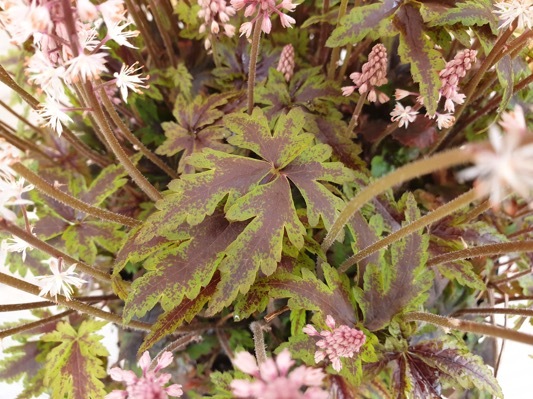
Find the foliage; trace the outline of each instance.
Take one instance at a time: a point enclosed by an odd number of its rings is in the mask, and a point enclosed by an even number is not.
[[[48,5],[38,2],[6,3],[1,12],[2,28],[17,48],[1,59],[0,81],[15,94],[1,105],[18,118],[0,123],[0,265],[15,275],[0,273],[0,282],[33,295],[42,293],[42,277],[67,291],[74,275],[86,282],[70,298],[41,295],[42,302],[0,306],[0,311],[32,310],[32,318],[6,323],[0,337],[13,337],[0,362],[0,381],[22,383],[20,398],[29,399],[44,393],[58,399],[119,397],[124,375],[138,386],[184,391],[187,397],[230,398],[253,377],[233,367],[238,351],[254,351],[259,362],[288,348],[296,364],[281,356],[288,369],[325,375],[321,387],[332,397],[393,398],[502,397],[503,393],[489,366],[496,369],[500,349],[490,341],[496,337],[533,344],[533,337],[518,331],[518,323],[501,328],[471,314],[505,312],[529,317],[532,294],[531,165],[533,161],[531,99],[530,11],[501,12],[514,4],[486,0],[402,1],[394,0],[311,2],[304,3],[224,0],[93,2],[79,0]],[[100,331],[108,321],[117,327],[121,373],[112,370]],[[154,365],[169,362],[167,375],[155,380],[148,365],[136,361],[146,351],[151,351]],[[359,352],[343,352],[342,330],[355,331]],[[275,387],[276,375],[260,376]],[[381,56],[368,58],[377,44]]]

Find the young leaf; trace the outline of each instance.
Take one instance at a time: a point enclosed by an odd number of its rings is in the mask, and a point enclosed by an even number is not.
[[[382,257],[380,265],[371,264],[367,266],[364,276],[364,289],[356,288],[356,299],[360,305],[365,318],[365,327],[372,331],[379,330],[389,323],[396,314],[406,311],[412,307],[422,303],[425,298],[424,294],[431,286],[431,277],[425,265],[427,259],[428,237],[420,232],[416,232],[393,244],[386,252],[386,256]],[[419,218],[419,212],[413,195],[408,193],[405,197],[405,223],[409,223]]]
[[[337,47],[360,42],[363,39],[368,35],[375,37],[380,33],[391,35],[396,33],[392,30],[385,31],[384,28],[390,26],[390,20],[388,19],[396,10],[401,2],[394,0],[385,0],[375,4],[361,6],[352,8],[351,12],[342,18],[340,26],[335,29],[327,41],[325,46],[332,47]]]
[[[103,383],[98,379],[107,376],[101,357],[108,357],[108,352],[100,342],[101,336],[94,333],[104,326],[107,322],[83,321],[76,331],[70,324],[63,322],[58,323],[56,331],[43,335],[42,340],[46,342],[55,342],[59,345],[51,350],[46,359],[45,370],[45,384],[53,391],[53,397],[71,399],[101,399],[106,393]]]
[[[203,148],[210,148],[225,152],[231,152],[232,147],[222,142],[226,135],[226,130],[221,122],[224,113],[219,108],[236,95],[232,93],[210,95],[209,97],[197,96],[192,102],[180,95],[176,100],[173,112],[177,122],[164,122],[162,126],[165,132],[166,139],[156,151],[157,154],[169,156],[182,152],[178,168],[178,173],[193,173],[195,168],[187,164],[187,157],[196,152],[201,152]]]
[[[417,7],[409,3],[402,5],[394,15],[393,19],[393,23],[400,34],[400,42],[398,51],[403,63],[411,63],[411,72],[414,80],[420,84],[420,94],[424,99],[424,103],[430,115],[434,114],[436,110],[439,97],[439,91],[441,83],[438,74],[439,71],[444,68],[445,64],[440,53],[434,49],[434,45],[429,39],[424,29],[424,23]]]

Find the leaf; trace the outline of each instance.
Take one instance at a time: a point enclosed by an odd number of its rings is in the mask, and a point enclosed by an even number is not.
[[[330,9],[327,13],[318,15],[314,15],[310,17],[302,24],[300,28],[304,29],[312,25],[319,23],[327,23],[331,25],[335,25],[339,11],[338,6]]]
[[[354,307],[349,297],[349,290],[344,280],[345,276],[341,278],[335,269],[323,263],[327,284],[318,280],[314,273],[304,268],[298,273],[281,269],[271,276],[258,280],[244,297],[239,299],[235,307],[236,314],[242,319],[249,317],[250,313],[256,310],[261,311],[260,307],[255,308],[252,304],[257,303],[267,298],[289,298],[288,305],[292,310],[304,309],[322,313],[324,317],[331,315],[340,324],[353,325],[357,322]]]
[[[438,74],[440,70],[444,69],[445,64],[440,53],[434,49],[434,45],[429,39],[424,30],[424,24],[422,18],[418,9],[409,3],[402,5],[395,14],[392,22],[400,34],[400,41],[398,52],[401,58],[402,62],[411,64],[411,72],[414,80],[420,84],[420,93],[424,99],[424,103],[430,115],[435,114],[439,98],[439,91],[441,84]]]
[[[456,3],[454,7],[445,7],[440,4],[436,6],[433,4],[422,4],[420,10],[425,22],[432,26],[453,25],[459,23],[465,26],[471,26],[475,25],[480,26],[489,24],[493,33],[497,35],[498,25],[498,19],[493,11],[492,1],[486,0],[466,0],[468,1]]]
[[[272,134],[267,121],[261,110],[256,109],[252,115],[232,114],[224,119],[224,125],[233,132],[228,141],[237,147],[255,152],[261,159],[248,158],[207,149],[191,157],[190,164],[206,171],[192,175],[185,175],[168,185],[172,192],[157,204],[161,211],[154,213],[134,237],[134,244],[128,247],[133,253],[133,259],[151,254],[151,250],[143,250],[141,246],[152,243],[161,247],[160,252],[153,254],[146,265],[150,272],[135,283],[125,310],[125,317],[140,316],[160,300],[164,309],[168,311],[186,296],[192,300],[200,287],[208,283],[216,269],[222,273],[206,314],[212,315],[231,303],[239,293],[245,293],[256,279],[259,269],[265,276],[274,273],[282,256],[285,233],[290,244],[297,251],[303,247],[306,230],[295,208],[292,184],[307,204],[307,218],[311,226],[317,226],[320,219],[326,227],[332,224],[345,203],[327,188],[323,182],[342,183],[352,180],[354,174],[338,162],[325,162],[331,155],[331,148],[322,144],[313,145],[313,135],[302,132],[303,112],[297,109],[280,116]],[[171,239],[181,230],[190,235],[190,240],[173,246],[158,237]],[[225,198],[225,220],[223,213],[206,219],[206,215],[212,215]],[[122,266],[129,256],[124,250],[118,255]],[[217,232],[207,235],[206,228]],[[217,218],[216,227],[210,224]]]
[[[382,257],[379,265],[373,264],[367,265],[364,277],[363,289],[355,288],[356,299],[360,306],[365,318],[364,326],[372,331],[378,330],[387,325],[394,316],[422,303],[425,298],[424,293],[431,287],[431,277],[425,265],[427,259],[428,237],[420,232],[416,232],[392,244]],[[403,199],[406,208],[405,215],[405,223],[409,223],[420,217],[416,202],[411,194],[406,194]]]
[[[229,223],[221,212],[218,212],[207,218],[200,224],[193,227],[188,230],[189,239],[179,242],[172,246],[166,246],[152,254],[144,252],[144,255],[150,255],[144,266],[148,272],[133,282],[124,310],[123,317],[127,322],[134,316],[141,317],[159,302],[165,312],[171,312],[182,302],[184,298],[193,299],[197,297],[202,287],[206,286],[211,280],[224,252],[230,243],[234,241],[243,230],[245,223]]]
[[[282,74],[278,71],[274,69],[270,69],[268,78],[264,85],[257,87],[255,93],[256,97],[255,102],[266,105],[264,112],[271,125],[276,121],[279,115],[288,113],[292,108],[299,108],[310,113],[323,115],[335,119],[341,119],[341,115],[336,108],[335,104],[346,101],[343,97],[339,96],[340,89],[336,83],[326,80],[319,67],[303,69],[295,73],[288,84]]]
[[[98,379],[107,376],[101,357],[110,355],[100,341],[103,337],[94,333],[104,326],[107,322],[83,321],[77,330],[67,323],[63,322],[58,323],[55,331],[42,336],[42,341],[59,343],[57,347],[51,350],[46,359],[45,370],[45,384],[52,390],[54,398],[81,399],[101,399],[106,393],[103,382]]]
[[[162,314],[154,324],[151,332],[145,338],[142,345],[138,348],[138,355],[150,348],[157,342],[164,337],[172,333],[185,322],[189,322],[201,311],[208,300],[212,297],[217,285],[220,281],[220,277],[219,273],[215,273],[214,277],[209,284],[200,290],[197,296],[193,299],[184,299],[171,310]]]
[[[391,25],[388,19],[396,10],[401,2],[394,0],[383,0],[382,2],[353,8],[350,13],[342,18],[340,26],[335,29],[327,41],[325,46],[332,47],[336,47],[358,43],[368,35],[375,37],[378,33],[385,33],[392,36],[395,32],[390,29],[387,33],[384,28]]]
[[[225,152],[231,152],[232,147],[222,142],[226,135],[226,130],[221,121],[224,114],[219,108],[227,103],[236,94],[230,93],[212,95],[208,97],[197,96],[192,102],[181,95],[176,99],[174,110],[176,122],[164,122],[162,126],[165,132],[166,140],[157,148],[156,153],[161,155],[172,156],[178,153],[182,153],[178,168],[178,173],[189,173],[194,172],[195,168],[187,164],[187,157],[196,152],[201,152],[204,147]]]
[[[458,384],[466,389],[477,388],[496,396],[502,398],[503,394],[499,385],[491,370],[485,365],[480,357],[469,352],[465,345],[447,338],[438,340],[424,341],[408,348],[409,357],[415,361],[419,360],[434,370],[438,370],[439,379],[453,386]]]
[[[496,70],[498,78],[500,84],[503,89],[502,99],[498,108],[498,113],[505,111],[508,104],[513,94],[514,82],[514,77],[513,62],[510,55],[506,54],[496,65]]]

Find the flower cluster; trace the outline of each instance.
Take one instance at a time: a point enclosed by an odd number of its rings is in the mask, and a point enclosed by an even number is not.
[[[286,28],[291,27],[295,22],[295,20],[282,12],[282,10],[293,12],[297,5],[291,2],[293,0],[283,0],[278,4],[276,4],[276,0],[231,0],[231,3],[235,10],[240,10],[245,8],[244,16],[249,17],[255,14],[254,18],[250,21],[242,24],[239,30],[241,35],[246,35],[247,39],[251,36],[253,27],[255,23],[261,23],[261,29],[264,33],[269,34],[272,27],[271,15],[276,14],[279,16],[282,26]]]
[[[105,399],[167,399],[169,396],[174,397],[180,397],[183,393],[181,385],[175,384],[165,387],[172,377],[169,373],[160,373],[161,370],[172,364],[173,356],[171,352],[164,352],[159,358],[155,367],[151,370],[151,359],[149,354],[146,350],[143,354],[138,363],[142,371],[142,376],[138,377],[132,370],[124,370],[116,366],[110,370],[110,375],[113,380],[125,383],[127,387],[125,390],[114,390],[105,396]]]
[[[33,201],[26,199],[22,197],[23,193],[27,192],[33,189],[34,185],[25,185],[25,180],[22,178],[17,179],[7,168],[0,169],[0,217],[8,221],[12,222],[16,221],[17,217],[15,213],[7,207],[16,206],[32,205]]]
[[[236,11],[232,6],[227,4],[226,0],[198,0],[198,4],[202,7],[197,16],[204,19],[204,21],[200,26],[199,31],[201,34],[205,33],[208,27],[212,35],[218,35],[221,31],[221,26],[224,33],[227,37],[233,37],[235,33],[235,27],[228,23],[231,16],[235,15]],[[208,36],[204,42],[205,49],[207,50],[211,48],[211,40]]]
[[[490,203],[497,208],[510,191],[514,191],[526,199],[530,198],[533,193],[533,149],[532,134],[528,135],[522,108],[517,106],[513,112],[503,114],[500,123],[505,133],[503,136],[497,127],[492,126],[489,131],[490,147],[474,147],[474,161],[475,165],[462,171],[458,175],[459,180],[469,180],[476,179],[476,188],[481,195],[490,195]]]
[[[453,112],[455,111],[455,104],[462,104],[465,98],[464,94],[459,93],[458,86],[460,79],[464,77],[467,71],[471,69],[472,66],[476,61],[477,50],[464,49],[458,52],[453,60],[449,61],[439,75],[441,82],[441,88],[439,92],[446,100],[444,107],[446,111]]]
[[[357,88],[361,95],[368,93],[368,100],[371,102],[375,102],[384,103],[389,101],[389,97],[375,88],[381,86],[388,82],[386,75],[387,75],[387,66],[388,62],[387,57],[387,52],[385,46],[381,44],[377,44],[372,49],[368,57],[368,61],[362,66],[362,73],[357,72],[350,74],[350,78],[356,86],[350,86],[342,87],[342,92],[344,96],[350,96]]]
[[[366,339],[364,333],[359,330],[343,325],[336,327],[336,323],[332,316],[328,315],[326,319],[326,324],[332,331],[326,330],[318,332],[315,327],[309,324],[304,327],[303,332],[313,337],[319,337],[323,338],[315,343],[320,349],[315,352],[315,362],[318,363],[327,357],[332,363],[333,369],[339,372],[342,368],[341,358],[345,357],[352,358],[355,353],[359,352]]]
[[[322,381],[325,376],[321,370],[302,366],[290,370],[294,364],[289,351],[286,349],[279,353],[275,360],[270,358],[258,366],[255,358],[247,352],[241,352],[237,353],[233,362],[236,367],[245,373],[250,375],[255,378],[252,380],[244,380],[236,379],[231,382],[232,393],[238,398],[261,399],[283,399],[287,398],[296,399],[324,399],[328,398],[329,393],[321,388]]]
[[[294,73],[295,61],[294,57],[295,57],[294,47],[290,44],[286,45],[283,48],[277,68],[277,70],[283,74],[287,82],[290,80]]]
[[[13,0],[5,2],[4,11],[0,12],[0,20],[14,43],[20,45],[32,38],[35,51],[26,63],[27,67],[28,81],[38,87],[46,96],[37,113],[43,124],[55,130],[60,135],[62,131],[62,124],[72,121],[66,112],[72,109],[68,92],[76,82],[100,82],[103,74],[108,72],[107,62],[106,43],[112,40],[121,46],[134,47],[128,40],[138,35],[137,31],[131,29],[122,0],[108,0],[96,6],[88,0],[77,0],[74,4],[48,1]],[[123,67],[120,74],[121,79],[110,80],[104,84],[116,84],[125,100],[128,89],[136,91],[140,88],[144,88],[143,79],[131,74],[139,69]],[[100,41],[97,37],[102,25],[106,27],[105,37]],[[124,85],[125,77],[129,78],[128,85]]]

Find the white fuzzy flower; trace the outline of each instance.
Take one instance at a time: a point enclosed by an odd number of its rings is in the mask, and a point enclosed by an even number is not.
[[[6,253],[12,252],[16,252],[21,253],[22,257],[22,261],[24,262],[26,258],[26,251],[33,249],[33,247],[23,240],[16,236],[12,236],[12,237],[2,241],[0,245],[0,258],[4,257]]]
[[[35,277],[38,279],[38,285],[41,290],[38,296],[42,296],[46,295],[55,297],[57,302],[57,295],[62,294],[69,300],[71,299],[71,295],[73,291],[72,286],[80,287],[87,282],[80,278],[76,277],[77,273],[74,272],[76,264],[71,265],[66,271],[61,271],[61,259],[59,260],[52,258],[47,261],[41,262],[49,265],[53,275]]]
[[[450,128],[455,122],[455,118],[452,113],[447,113],[443,114],[437,113],[436,115],[437,125],[439,129],[448,128]]]
[[[60,137],[63,129],[62,123],[71,122],[72,120],[65,112],[63,107],[56,101],[50,98],[48,98],[45,103],[39,104],[39,109],[35,111],[39,119],[41,119],[43,126],[47,126],[51,128],[57,132]]]
[[[106,53],[98,53],[90,54],[80,53],[78,56],[71,59],[64,65],[68,66],[66,73],[66,81],[77,83],[80,79],[82,82],[98,80],[103,72],[107,72],[105,56],[106,58]]]
[[[496,208],[510,191],[514,191],[526,199],[530,198],[533,193],[533,143],[530,136],[526,142],[526,129],[516,129],[515,126],[521,126],[523,122],[517,120],[514,124],[509,119],[523,117],[522,111],[516,110],[514,114],[508,113],[503,117],[504,121],[502,125],[505,130],[505,135],[502,135],[498,128],[494,126],[489,130],[490,148],[475,148],[474,161],[475,165],[462,171],[458,175],[459,180],[469,180],[476,179],[476,188],[481,195],[490,195],[490,201]]]
[[[498,9],[493,13],[497,14],[501,22],[499,29],[502,29],[510,26],[517,19],[517,29],[521,31],[525,29],[533,29],[533,0],[512,0],[510,1],[503,1],[497,2],[494,6]]]
[[[108,27],[107,36],[118,44],[122,46],[133,48],[137,48],[128,41],[129,38],[137,37],[139,35],[139,31],[135,30],[124,30],[132,24],[129,22],[124,23],[118,22]]]
[[[121,94],[125,102],[127,103],[128,89],[134,92],[139,93],[141,88],[147,88],[150,86],[145,83],[149,76],[145,78],[141,78],[139,73],[135,75],[135,71],[136,72],[143,68],[141,67],[136,68],[137,63],[132,64],[134,65],[128,66],[123,64],[119,73],[114,73],[115,78],[117,87],[121,90]]]
[[[411,106],[404,107],[401,103],[397,102],[394,109],[390,114],[392,118],[390,119],[394,122],[399,121],[399,127],[405,126],[406,129],[409,123],[413,123],[415,119],[418,114],[418,111],[413,110]]]

